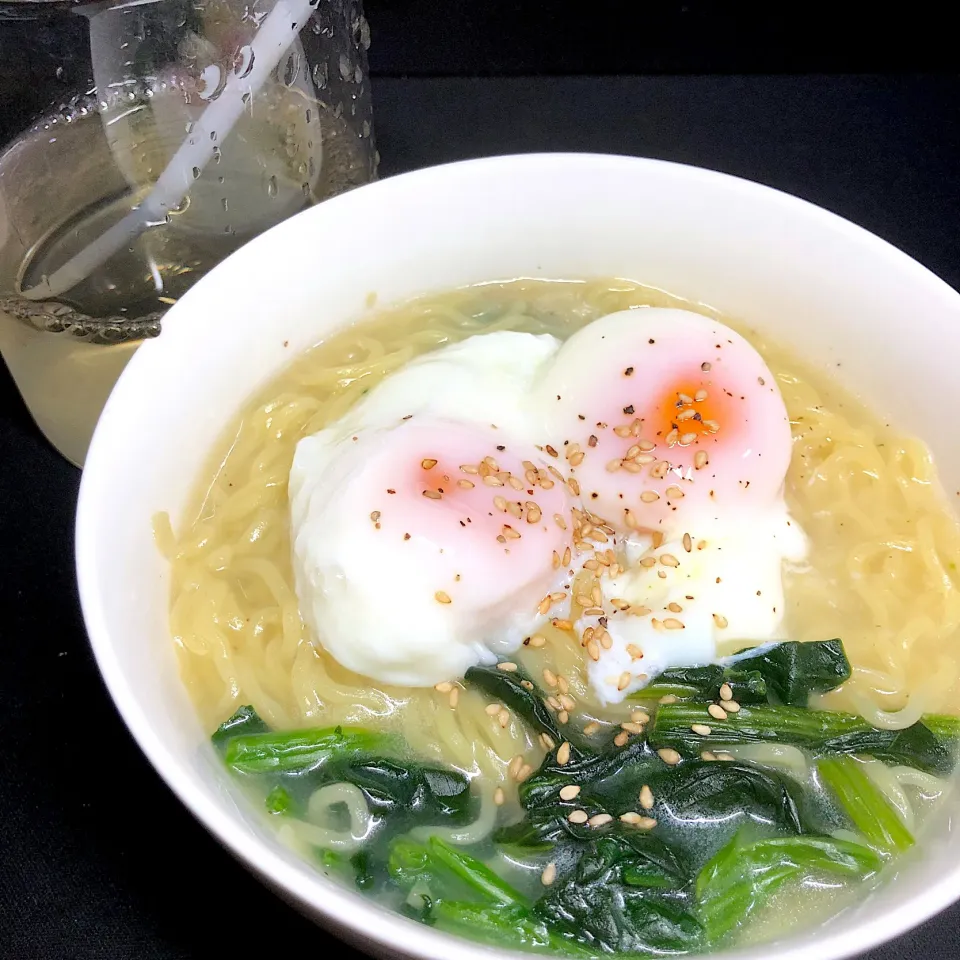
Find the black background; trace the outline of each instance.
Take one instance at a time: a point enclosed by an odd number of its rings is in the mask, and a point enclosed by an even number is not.
[[[945,18],[921,3],[888,19],[874,9],[835,4],[591,3],[564,14],[557,4],[460,0],[431,5],[417,0],[368,0],[376,118],[384,175],[461,157],[543,149],[595,150],[661,157],[720,169],[789,190],[856,221],[905,249],[956,287],[960,279],[960,82],[951,73],[955,56]],[[258,940],[272,953],[299,957],[342,948],[267,892],[194,823],[143,759],[110,705],[88,651],[77,607],[72,564],[72,524],[79,475],[50,449],[30,421],[8,376],[0,369],[0,750],[0,958],[178,960],[251,955]],[[955,908],[895,944],[870,953],[870,960],[946,960],[960,957],[960,909]],[[15,130],[29,109],[27,96],[10,94],[40,65],[23,57],[9,22],[0,22],[0,137]]]

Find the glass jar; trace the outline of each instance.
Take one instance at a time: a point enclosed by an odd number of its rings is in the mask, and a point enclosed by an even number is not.
[[[377,165],[366,58],[370,32],[358,0],[144,0],[96,4],[0,0],[0,350],[37,424],[63,456],[81,466],[96,420],[115,380],[140,342],[161,333],[164,312],[205,272],[256,234],[313,204],[374,178]]]

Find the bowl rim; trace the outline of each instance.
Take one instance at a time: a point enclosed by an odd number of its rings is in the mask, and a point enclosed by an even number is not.
[[[140,366],[154,362],[152,352],[138,351],[120,376],[94,432],[80,486],[75,523],[75,558],[80,604],[90,644],[100,675],[125,725],[150,764],[195,819],[240,862],[294,906],[323,918],[324,925],[381,957],[399,952],[425,960],[448,960],[451,951],[464,960],[490,960],[495,957],[529,960],[530,953],[488,946],[436,930],[403,917],[313,871],[291,864],[234,816],[226,815],[152,726],[120,664],[102,603],[105,587],[96,561],[97,503],[110,488],[109,473],[99,465],[106,457],[115,409],[121,406],[126,384],[136,378]],[[762,183],[699,166],[631,155],[559,151],[505,154],[429,166],[367,184],[294,215],[254,238],[211,270],[165,315],[165,326],[176,325],[189,308],[192,289],[211,286],[234,258],[279,241],[290,222],[313,217],[319,225],[327,209],[351,204],[356,194],[374,195],[387,205],[392,194],[438,178],[468,181],[474,172],[494,170],[508,176],[520,167],[594,177],[613,166],[695,181],[724,190],[754,195],[773,209],[779,208],[794,219],[805,219],[823,230],[845,235],[881,260],[895,261],[898,269],[913,274],[914,281],[958,307],[960,295],[941,278],[889,242],[825,208]],[[729,960],[761,960],[775,944],[779,960],[845,960],[902,935],[960,899],[960,863],[954,871],[943,873],[917,897],[906,899],[877,922],[846,925],[842,921],[813,944],[798,934],[757,946],[720,951]]]

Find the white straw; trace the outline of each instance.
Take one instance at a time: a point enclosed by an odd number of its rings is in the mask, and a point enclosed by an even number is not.
[[[60,296],[89,275],[142,233],[147,227],[164,221],[168,212],[176,208],[182,203],[194,181],[206,167],[243,113],[249,99],[255,96],[296,38],[312,8],[311,0],[279,0],[264,21],[251,43],[251,52],[245,60],[249,68],[243,77],[231,72],[219,97],[206,108],[194,125],[188,138],[179,148],[144,201],[48,277],[20,295],[33,301]],[[217,132],[217,142],[210,138],[213,132]]]

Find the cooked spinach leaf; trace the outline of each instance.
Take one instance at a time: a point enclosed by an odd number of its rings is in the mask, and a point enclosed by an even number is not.
[[[834,876],[863,879],[879,870],[884,862],[874,849],[861,844],[824,837],[803,837],[771,838],[750,842],[741,834],[735,837],[702,868],[695,883],[699,915],[711,945],[721,940],[743,921],[775,891],[789,881]]]
[[[736,669],[743,671],[755,671],[763,677],[771,694],[783,704],[805,707],[811,694],[828,692],[843,684],[851,676],[851,667],[840,639],[804,642],[789,641],[775,644],[752,656],[745,656],[736,660]]]
[[[951,752],[921,721],[903,730],[882,730],[873,727],[860,716],[832,711],[817,711],[787,706],[751,706],[729,714],[726,720],[717,720],[709,714],[706,706],[682,704],[660,706],[647,729],[650,743],[657,748],[670,747],[687,756],[694,756],[706,749],[741,743],[787,743],[825,754],[868,753],[880,759],[910,765],[929,772],[947,773],[955,763]],[[695,732],[693,726],[707,726],[711,732],[706,736]]]

